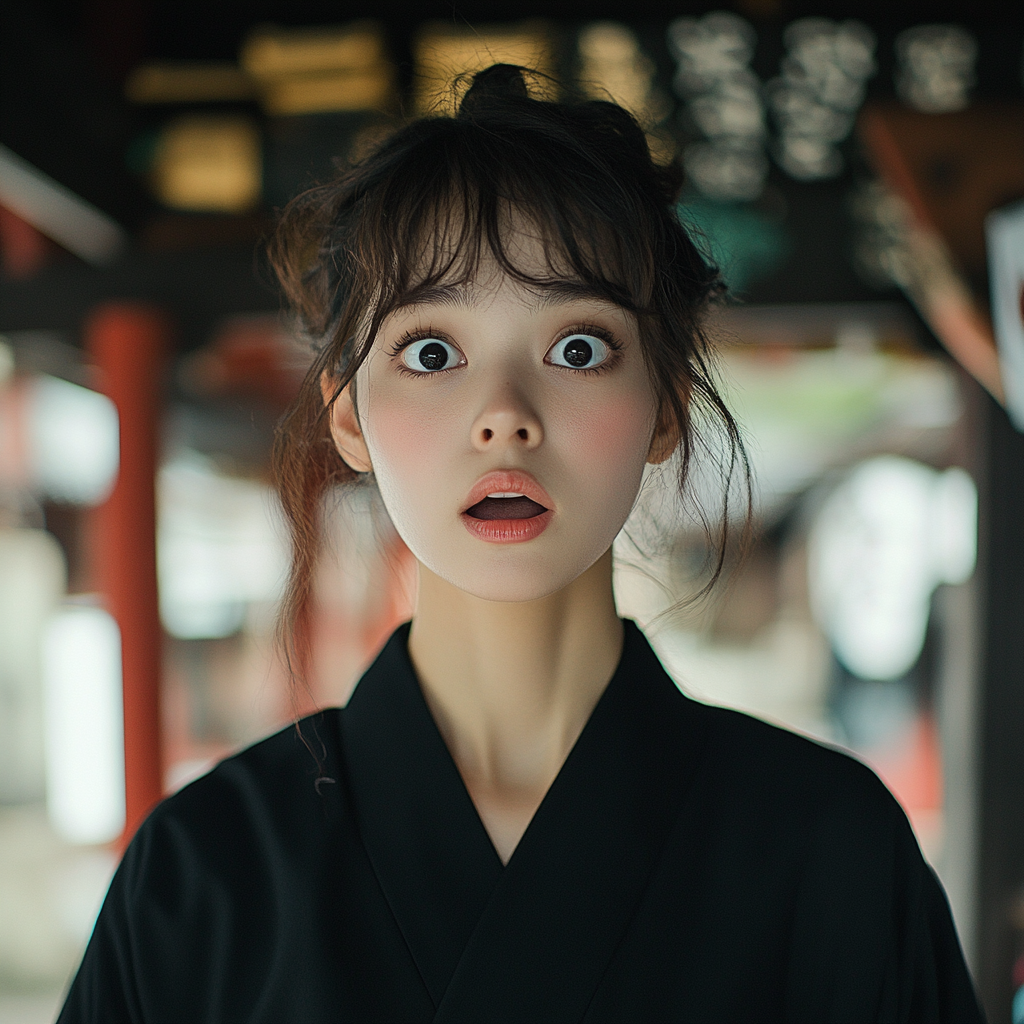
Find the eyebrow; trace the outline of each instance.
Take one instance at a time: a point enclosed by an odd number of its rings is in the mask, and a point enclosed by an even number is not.
[[[473,285],[450,284],[431,286],[415,290],[395,305],[394,311],[411,309],[424,305],[437,305],[466,308],[472,301]],[[558,280],[531,288],[542,307],[556,306],[587,299],[595,300],[614,305],[619,305],[602,292],[580,281]]]

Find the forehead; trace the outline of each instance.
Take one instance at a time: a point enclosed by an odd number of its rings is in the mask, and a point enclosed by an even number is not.
[[[519,302],[526,307],[540,311],[575,305],[585,305],[622,313],[627,311],[597,290],[580,281],[568,280],[553,280],[540,283],[525,282],[499,271],[473,280],[424,286],[395,305],[393,313],[410,312],[427,307],[439,307],[460,310],[471,310],[490,304],[499,296],[504,296]]]
[[[618,264],[615,242],[601,225],[589,224],[583,236],[539,212],[504,201],[489,212],[474,205],[468,195],[423,215],[413,230],[411,245],[396,248],[395,268],[400,300],[417,291],[441,285],[460,285],[494,291],[505,276],[526,286],[562,295],[583,290],[583,280],[613,282],[621,291],[625,267]]]
[[[537,308],[546,308],[587,300],[618,307],[609,297],[606,291],[586,282],[573,268],[563,246],[521,212],[508,210],[495,237],[484,237],[478,224],[475,231],[466,232],[449,222],[424,239],[419,260],[404,293],[396,296],[392,310],[428,305],[466,308],[490,301],[500,293],[513,295],[524,303]]]

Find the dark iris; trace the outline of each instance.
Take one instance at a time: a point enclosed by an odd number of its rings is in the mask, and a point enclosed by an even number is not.
[[[420,348],[418,356],[421,365],[427,370],[433,371],[443,369],[448,360],[448,354],[444,346],[437,342],[432,342]]]
[[[586,365],[591,359],[593,355],[593,351],[591,345],[585,341],[579,338],[570,340],[564,347],[563,352],[565,360],[571,365],[575,367],[581,367]]]

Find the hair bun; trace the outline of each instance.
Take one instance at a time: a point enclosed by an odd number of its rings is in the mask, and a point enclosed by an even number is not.
[[[470,87],[459,105],[459,116],[471,115],[497,107],[504,106],[510,101],[530,99],[524,74],[526,69],[517,65],[498,63],[482,70],[474,75]]]

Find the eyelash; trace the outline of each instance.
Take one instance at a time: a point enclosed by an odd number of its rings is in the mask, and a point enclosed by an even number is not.
[[[428,327],[407,332],[392,346],[389,353],[390,357],[396,357],[406,348],[413,343],[430,338],[436,338],[454,345],[443,333]],[[400,374],[418,378],[429,377],[439,377],[450,373],[458,367],[450,367],[428,373],[422,373],[411,369],[400,362],[397,369]]]
[[[622,347],[606,329],[582,322],[560,333],[555,343],[577,334],[589,335],[600,340],[611,350],[609,355],[602,363],[595,367],[587,368],[568,367],[559,365],[558,369],[578,374],[593,375],[599,375],[614,367],[618,360]]]
[[[618,360],[622,347],[606,329],[582,322],[560,333],[554,344],[576,334],[590,335],[597,338],[607,345],[611,352],[607,359],[596,367],[586,368],[560,366],[556,368],[577,374],[598,375],[613,367]],[[405,348],[414,343],[429,338],[436,338],[454,345],[443,333],[428,327],[407,332],[393,344],[389,352],[390,357],[397,357]],[[451,367],[422,374],[400,363],[397,369],[399,373],[418,378],[427,377],[439,377],[450,373],[458,367]]]

